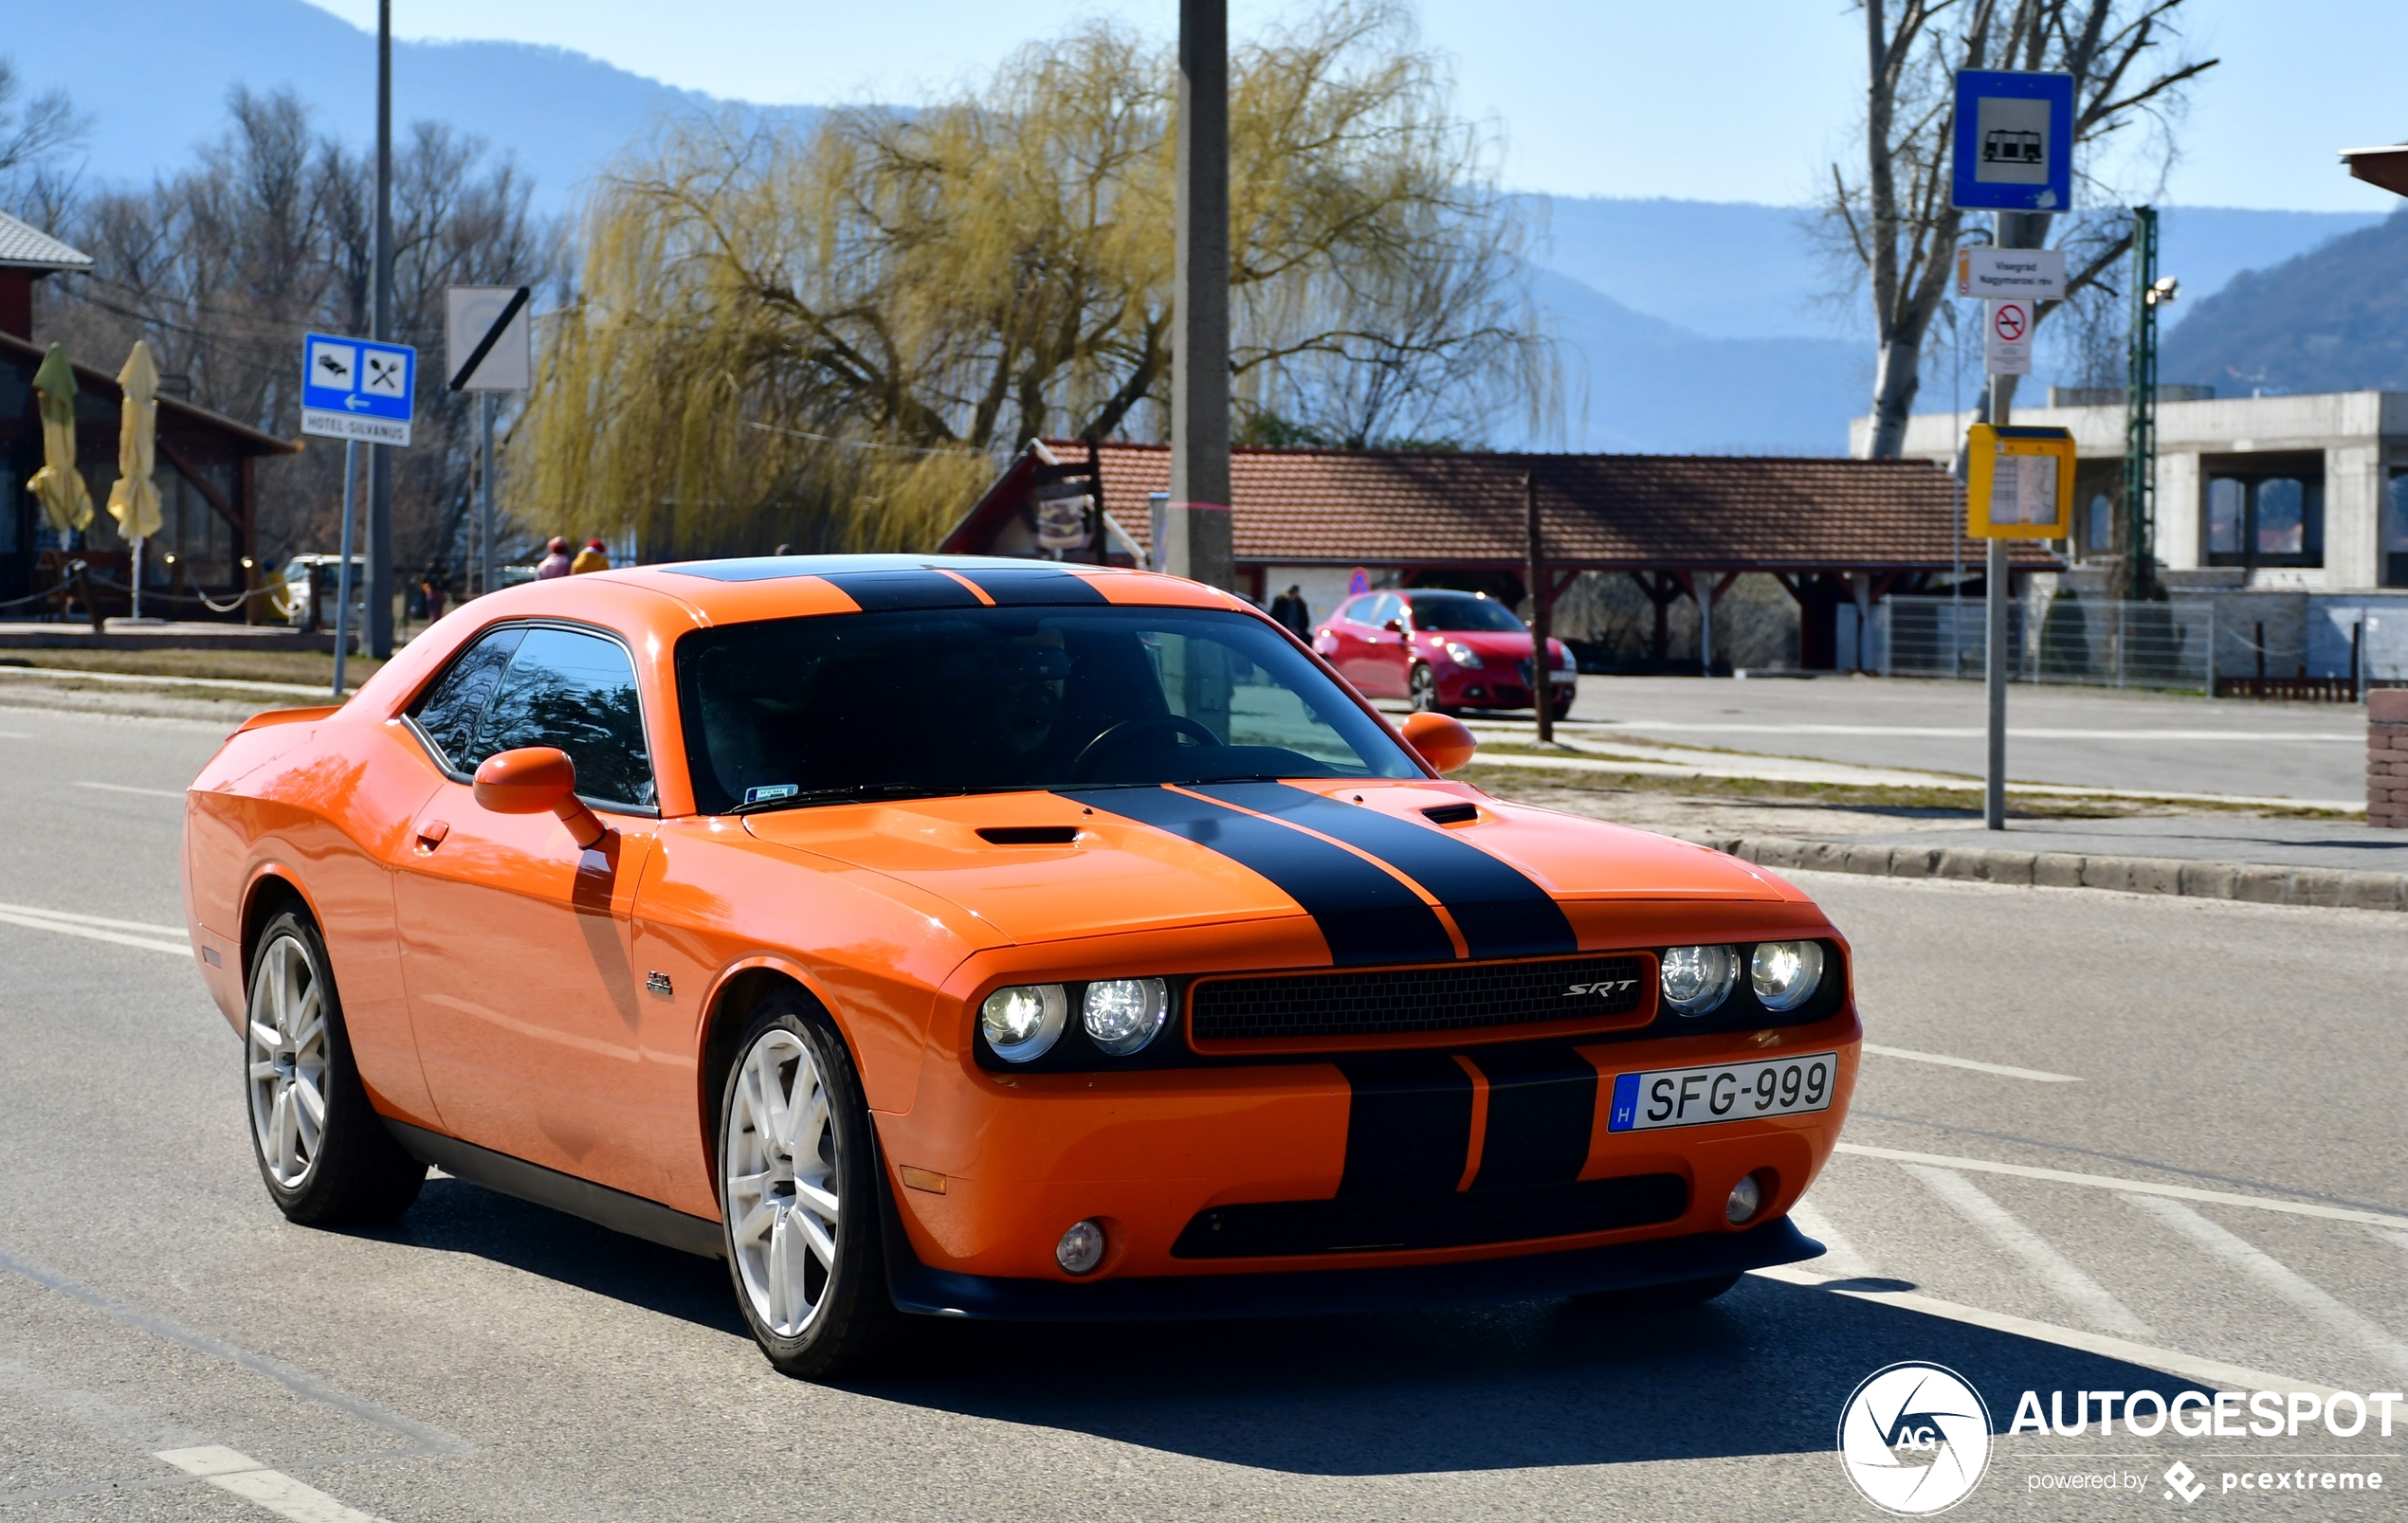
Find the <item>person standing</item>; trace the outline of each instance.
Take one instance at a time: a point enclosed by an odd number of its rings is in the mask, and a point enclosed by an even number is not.
[[[1268,611],[1273,620],[1295,634],[1299,640],[1310,644],[1311,638],[1309,608],[1301,591],[1301,586],[1292,586],[1274,599]]]
[[[441,562],[432,562],[428,568],[421,584],[426,617],[429,625],[441,619],[446,609],[448,598],[448,585],[447,574]]]
[[[603,540],[593,538],[588,541],[568,569],[573,575],[610,570],[611,564]]]
[[[546,556],[538,564],[536,574],[538,579],[554,579],[571,574],[572,564],[566,537],[556,535],[548,540]]]

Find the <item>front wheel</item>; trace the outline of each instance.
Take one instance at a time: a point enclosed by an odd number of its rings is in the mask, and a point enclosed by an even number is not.
[[[288,1221],[312,1225],[379,1223],[397,1217],[413,1203],[424,1184],[427,1167],[404,1151],[375,1115],[354,1061],[327,952],[317,928],[303,912],[295,907],[277,914],[262,931],[250,970],[245,1042],[246,1087],[255,1157],[272,1199]]]
[[[841,1374],[871,1364],[897,1318],[885,1286],[877,1183],[877,1152],[860,1081],[841,1039],[816,1004],[792,993],[772,996],[755,1015],[724,1086],[719,1119],[720,1192],[726,1249],[739,1308],[768,1358],[781,1372],[808,1380]]]
[[[1408,683],[1411,705],[1414,712],[1446,712],[1439,700],[1437,680],[1432,668],[1424,664],[1415,664],[1411,671]]]

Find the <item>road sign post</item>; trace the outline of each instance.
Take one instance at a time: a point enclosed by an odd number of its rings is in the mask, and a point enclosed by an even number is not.
[[[530,288],[526,286],[454,286],[447,288],[447,359],[449,390],[477,391],[479,395],[479,490],[477,541],[477,592],[493,591],[495,523],[493,441],[498,392],[530,390],[532,376]]]
[[[1998,213],[1992,249],[1961,255],[1961,291],[1972,296],[1977,262],[1990,271],[1991,281],[1979,294],[1994,298],[1985,308],[1985,365],[1990,386],[1990,426],[2007,425],[2013,378],[2031,371],[2030,339],[2038,300],[2062,298],[2062,255],[2056,259],[2054,297],[2039,288],[2046,270],[2040,261],[2021,275],[2034,282],[2031,290],[1999,290],[1995,282],[2010,275],[2017,258],[2040,251],[2020,250],[2011,229],[2033,230],[2027,218],[2071,210],[2074,85],[2070,74],[1968,70],[1957,73],[1950,202],[1960,209],[1986,209]],[[2007,536],[1992,536],[1985,562],[1985,674],[1989,715],[1984,824],[1993,830],[2004,829],[2008,591]],[[2071,462],[2066,462],[2064,489],[2071,495]]]

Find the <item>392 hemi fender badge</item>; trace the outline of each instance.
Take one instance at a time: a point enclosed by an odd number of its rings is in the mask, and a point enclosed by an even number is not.
[[[661,971],[653,970],[648,972],[646,981],[646,987],[648,991],[666,996],[673,994],[672,982],[669,975]]]

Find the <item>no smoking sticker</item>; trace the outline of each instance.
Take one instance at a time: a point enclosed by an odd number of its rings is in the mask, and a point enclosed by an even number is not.
[[[2033,314],[2031,301],[2020,299],[1989,300],[1985,338],[1985,371],[1990,374],[2026,374],[2032,372],[2031,336]]]

